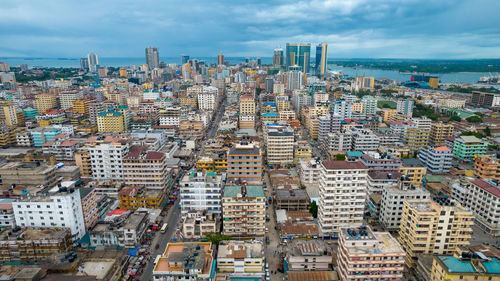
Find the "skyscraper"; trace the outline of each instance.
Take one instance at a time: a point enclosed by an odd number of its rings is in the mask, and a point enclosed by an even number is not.
[[[88,58],[81,58],[80,61],[80,69],[84,71],[89,71],[89,62]]]
[[[316,46],[316,66],[315,64],[316,70],[316,74],[319,75],[323,75],[326,73],[327,69],[327,59],[328,51],[327,53],[328,44],[326,43],[321,43]]]
[[[181,65],[185,64],[186,62],[187,64],[190,58],[190,56],[188,55],[182,54],[184,55],[181,55],[180,59]]]
[[[310,55],[311,45],[308,43],[299,43],[301,44],[293,43],[294,44],[287,43],[286,48],[286,66],[288,67],[292,66],[297,65],[301,66],[304,73],[308,73],[310,64]]]
[[[145,50],[146,58],[146,62],[148,65],[150,70],[151,69],[159,68],[159,53],[157,48],[155,47],[148,47]]]
[[[279,48],[280,49],[275,49],[273,53],[273,66],[276,67],[280,67],[284,65],[284,53],[283,49]]]
[[[224,65],[224,55],[221,53],[219,53],[217,59],[217,65]]]
[[[99,66],[99,58],[97,54],[93,53],[89,53],[88,56],[88,61],[89,69],[91,72],[95,72],[97,69],[98,64]]]
[[[303,85],[303,72],[299,70],[302,68],[296,65],[294,66],[290,66],[289,69],[287,78],[288,84],[288,90],[293,91],[293,90],[302,89]]]

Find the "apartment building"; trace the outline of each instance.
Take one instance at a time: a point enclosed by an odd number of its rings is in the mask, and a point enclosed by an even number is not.
[[[397,102],[397,112],[400,113],[405,116],[411,118],[413,114],[414,100],[409,98],[407,99],[399,99]]]
[[[363,105],[363,110],[362,112],[366,115],[375,115],[377,111],[377,106],[378,100],[374,96],[366,95],[368,96],[363,96],[362,100],[361,98],[361,102]]]
[[[224,188],[222,201],[223,215],[223,234],[233,237],[263,237],[265,234],[265,216],[266,206],[265,201],[266,199],[263,191],[262,186],[248,186],[244,185],[240,186],[234,186],[226,185]]]
[[[239,107],[239,111],[240,115],[255,115],[256,113],[255,99],[253,95],[251,94],[245,94],[241,96],[240,95]]]
[[[43,114],[48,110],[54,108],[58,106],[57,98],[55,94],[42,93],[44,94],[39,94],[35,96],[35,105],[37,110],[39,114]]]
[[[464,253],[451,255],[437,255],[433,257],[432,269],[431,270],[430,281],[449,281],[472,280],[487,281],[500,279],[500,260],[496,257],[486,257],[482,252],[462,252]]]
[[[430,193],[425,189],[419,186],[413,185],[410,179],[404,176],[399,178],[397,186],[388,186],[383,189],[382,194],[382,198],[380,206],[380,214],[379,216],[381,224],[388,230],[395,231],[399,229],[400,227],[404,204],[405,200],[425,200],[430,199]]]
[[[445,140],[450,137],[454,137],[454,128],[453,124],[446,124],[441,121],[437,122],[432,123],[430,131],[429,140],[429,144],[433,146],[444,146],[445,144]]]
[[[489,183],[483,180],[476,179],[467,181],[461,184],[452,186],[451,197],[459,202],[474,213],[476,220],[476,224],[484,231],[494,236],[500,236],[500,218],[497,213],[500,212],[500,188]]]
[[[402,221],[399,232],[399,241],[406,253],[406,264],[410,267],[416,267],[419,254],[426,254],[452,255],[458,247],[467,246],[472,234],[472,226],[474,223],[474,216],[472,212],[467,210],[452,200],[442,198],[438,198],[438,203],[429,199],[425,200],[408,200],[404,202],[403,212],[401,220]]]
[[[53,228],[69,228],[72,236],[74,240],[80,239],[86,232],[80,196],[80,192],[75,192],[74,186],[74,182],[63,182],[61,187],[56,186],[50,190],[48,195],[40,195],[32,196],[28,195],[23,197],[13,204],[13,209],[17,226],[26,227]]]
[[[42,185],[46,187],[53,186],[57,184],[59,180],[57,176],[56,177],[57,166],[38,162],[20,162],[12,161],[0,166],[0,181],[2,185],[6,185],[33,186],[38,186]]]
[[[89,119],[91,124],[93,125],[97,125],[97,119],[98,115],[106,111],[106,105],[103,103],[96,100],[93,100],[89,105]]]
[[[147,151],[147,146],[131,146],[128,155],[123,158],[123,172],[125,184],[133,186],[142,186],[151,189],[156,189],[163,190],[167,185],[169,178],[169,170],[167,167],[167,160],[165,153],[156,151]]]
[[[217,97],[217,93],[205,92],[197,94],[197,99],[198,109],[201,110],[209,110],[207,111],[215,110],[215,108]]]
[[[351,128],[352,138],[352,150],[359,151],[375,151],[378,149],[379,143],[379,137],[370,130],[364,129],[353,128],[352,130]]]
[[[232,277],[243,277],[247,278],[252,277],[262,277],[264,274],[264,265],[265,263],[264,248],[262,241],[256,240],[241,241],[233,240],[225,240],[220,243],[218,247],[217,262],[217,271],[221,273],[226,273]]]
[[[325,115],[321,116],[318,117],[318,139],[322,140],[326,138],[327,138],[328,134],[331,133],[339,132],[341,129],[341,125],[343,120],[342,116],[330,113]]]
[[[200,139],[203,137],[204,131],[205,126],[203,121],[180,121],[179,126],[179,135],[183,137],[183,138],[187,138],[194,137]]]
[[[401,175],[410,178],[410,179],[414,185],[420,185],[422,182],[423,178],[426,174],[427,173],[427,169],[422,163],[419,159],[414,158],[411,158],[407,159],[401,159],[402,163],[402,165],[398,170]]]
[[[375,153],[369,152],[371,153],[366,153],[361,156],[360,161],[371,171],[384,171],[389,172],[394,171],[398,171],[403,164],[401,159],[391,156],[386,153],[378,154],[380,153]]]
[[[452,160],[453,156],[452,150],[445,146],[433,147],[429,146],[420,150],[417,156],[418,158],[427,169],[427,170],[433,174],[444,174],[449,172],[452,164]]]
[[[171,107],[167,107],[159,109],[159,114],[158,118],[160,127],[161,126],[179,126],[181,113],[181,107],[175,106],[176,107],[172,106]]]
[[[453,146],[453,154],[455,158],[464,161],[472,161],[476,155],[482,155],[486,154],[488,143],[487,141],[484,141],[474,136],[462,136],[455,138]]]
[[[81,203],[84,221],[85,227],[86,232],[93,227],[97,223],[99,216],[97,205],[101,198],[97,193],[97,189],[90,187],[82,187],[77,189],[80,193]]]
[[[129,145],[126,140],[108,136],[110,137],[93,137],[86,141],[91,145],[88,148],[90,157],[92,176],[94,180],[111,180],[124,181],[124,170],[123,161],[128,154],[129,150]]]
[[[147,189],[143,187],[137,186],[126,186],[118,192],[119,198],[120,209],[135,210],[140,208],[153,209],[162,209],[165,204],[165,199],[166,195],[164,190]]]
[[[227,178],[230,180],[235,180],[237,179],[249,181],[262,181],[262,155],[260,149],[257,145],[250,143],[246,142],[242,142],[230,148],[227,157]]]
[[[292,129],[288,126],[266,126],[264,136],[266,147],[267,164],[282,165],[292,164],[294,159],[293,155],[294,151],[294,134]]]
[[[339,250],[337,256],[338,271],[340,280],[344,281],[357,280],[385,281],[386,280],[402,280],[403,276],[405,263],[404,259],[405,253],[396,239],[389,232],[373,232],[370,227],[364,226],[358,226],[360,227],[342,228],[340,232],[339,243]]]
[[[221,193],[223,181],[221,175],[218,175],[214,172],[197,171],[193,170],[184,175],[180,181],[180,198],[181,213],[184,215],[191,211],[206,211],[209,213],[221,214]]]
[[[119,112],[111,111],[107,111],[105,112],[99,113],[97,116],[97,123],[98,131],[102,133],[117,132],[122,132],[126,130],[124,117],[123,113]]]
[[[500,180],[500,159],[497,158],[496,155],[482,155],[474,159],[474,175],[481,178],[485,179]]]
[[[326,271],[331,270],[334,257],[323,242],[319,240],[308,240],[294,239],[288,242],[285,257],[288,267],[290,271]]]
[[[54,156],[56,160],[61,161],[74,161],[74,155],[76,151],[81,145],[80,141],[73,140],[66,138],[58,138],[45,143],[42,146],[42,151],[47,154],[50,154]]]
[[[413,151],[417,151],[427,146],[428,144],[429,139],[430,131],[426,129],[412,128],[408,128],[406,131],[405,139],[406,145],[409,149]]]
[[[54,256],[65,254],[73,249],[73,243],[71,234],[68,229],[47,229],[25,228],[18,229],[7,229],[0,233],[3,239],[0,242],[0,261],[5,262],[16,262],[20,261],[25,263],[32,262],[47,262]]]
[[[334,151],[349,151],[353,150],[352,148],[352,144],[353,134],[349,131],[344,130],[340,130],[340,131],[326,134],[328,135],[323,140],[324,144],[327,149],[327,150]]]
[[[397,186],[401,175],[398,171],[369,171],[368,174],[368,191],[367,189],[369,195],[374,194],[382,195],[384,189],[387,187]]]
[[[15,134],[16,136],[16,140],[17,146],[26,147],[34,146],[33,145],[33,140],[30,131],[20,131]]]
[[[43,144],[55,139],[56,137],[62,133],[62,131],[60,128],[50,127],[39,127],[32,129],[29,131],[31,135],[31,138],[33,142],[33,146],[37,147],[41,147]]]
[[[318,217],[320,228],[320,232],[325,236],[336,236],[340,230],[340,228],[349,226],[354,227],[362,225],[365,204],[367,193],[367,178],[368,168],[360,162],[332,161],[323,161],[321,164],[321,175],[319,189],[319,196]]]
[[[72,109],[73,113],[77,114],[81,114],[87,116],[89,116],[90,110],[90,104],[91,104],[93,100],[92,99],[88,99],[78,98],[76,100],[72,101]]]
[[[217,227],[217,220],[214,213],[210,214],[205,212],[195,211],[189,211],[184,217],[182,224],[182,233],[185,239],[196,239],[205,238],[208,233],[214,233],[218,232]]]
[[[321,175],[321,168],[320,164],[318,164],[316,160],[313,159],[309,160],[300,159],[299,162],[299,175],[301,183],[307,186],[312,185],[314,185],[318,183]]]
[[[275,198],[276,204],[276,209],[283,209],[289,211],[308,211],[310,204],[310,199],[308,195],[306,190],[300,189],[289,189],[283,188],[285,189],[280,189],[276,190]]]
[[[75,101],[83,97],[83,92],[79,91],[66,91],[59,93],[59,97],[60,105],[61,109],[66,110],[67,110],[73,107],[73,101]]]
[[[106,247],[115,246],[130,248],[134,248],[142,243],[144,233],[145,233],[149,223],[147,212],[131,212],[117,209],[110,213],[110,217],[107,221],[98,223],[90,232],[90,245],[93,247]]]

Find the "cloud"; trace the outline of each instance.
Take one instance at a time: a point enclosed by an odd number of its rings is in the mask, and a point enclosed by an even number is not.
[[[0,56],[13,56],[80,57],[94,51],[105,57],[142,57],[146,46],[157,46],[164,57],[176,57],[182,53],[198,56],[213,56],[222,51],[228,56],[272,56],[272,48],[283,47],[288,42],[329,42],[329,57],[374,57],[423,58],[469,58],[500,57],[500,20],[496,12],[500,9],[500,1],[491,0],[301,0],[294,2],[282,0],[275,1],[259,0],[250,1],[152,0],[141,1],[123,0],[82,1],[72,0],[31,1],[26,0],[3,0],[0,9],[0,42],[8,42],[0,48]]]

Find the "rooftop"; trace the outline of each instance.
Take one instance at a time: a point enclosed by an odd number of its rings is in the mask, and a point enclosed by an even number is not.
[[[352,170],[367,169],[367,167],[362,163],[358,161],[354,162],[340,161],[330,160],[326,160],[322,162],[322,164],[326,169],[331,170]]]
[[[218,248],[218,252],[217,259],[226,258],[242,259],[247,258],[261,258],[263,255],[263,246],[262,242],[258,241],[239,241],[232,240],[228,241],[222,241]]]
[[[336,271],[289,271],[287,274],[287,280],[290,281],[330,281],[339,280],[338,276]]]
[[[486,260],[482,260],[478,261],[477,265],[481,264],[482,267],[475,266],[474,261],[470,259],[460,259],[454,256],[436,256],[436,259],[444,266],[448,273],[479,273],[481,272],[491,274],[500,274],[500,262],[497,258],[493,258]]]
[[[265,197],[262,186],[226,186],[225,185],[223,195],[224,193],[224,197],[235,197],[239,196],[244,197]]]
[[[500,197],[500,188],[499,188],[496,186],[494,186],[482,180],[474,180],[470,182],[472,183],[480,188],[485,191],[489,193],[490,193],[496,197]]]

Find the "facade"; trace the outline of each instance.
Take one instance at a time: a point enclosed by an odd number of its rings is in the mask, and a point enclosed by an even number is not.
[[[126,130],[124,117],[122,113],[113,111],[108,111],[98,114],[97,119],[97,123],[98,131],[102,133],[111,132],[122,132]]]
[[[326,271],[331,270],[333,259],[332,253],[328,251],[324,244],[317,240],[309,240],[293,239],[288,244],[285,259],[288,265],[289,271],[306,271],[310,272],[319,271]]]
[[[382,192],[382,198],[380,208],[380,221],[386,230],[397,231],[400,227],[404,204],[405,200],[425,200],[430,199],[430,193],[422,187],[413,185],[410,179],[405,177],[402,177],[396,186],[386,186]]]
[[[205,238],[208,233],[217,233],[217,221],[214,214],[203,214],[206,212],[190,211],[184,217],[182,224],[182,233],[185,239],[198,239]]]
[[[42,147],[42,151],[47,154],[50,154],[54,156],[56,160],[61,161],[73,161],[75,152],[76,152],[77,148],[81,146],[80,142],[74,140],[66,139],[55,139],[50,141],[43,144]]]
[[[266,206],[265,201],[266,199],[263,191],[262,186],[234,186],[226,185],[224,188],[222,201],[223,215],[223,234],[233,237],[263,237],[265,234],[265,216]]]
[[[215,110],[215,106],[217,97],[217,93],[207,92],[203,92],[205,93],[201,93],[197,94],[197,98],[198,108],[201,110],[207,110],[212,111],[210,110]]]
[[[352,140],[352,150],[359,151],[365,151],[363,152],[371,151],[375,151],[378,149],[380,141],[379,137],[370,130],[364,129],[353,128],[352,130],[351,128]]]
[[[428,171],[434,174],[444,174],[449,172],[451,167],[453,155],[452,150],[445,146],[436,147],[432,147],[428,147],[420,150],[418,154],[418,158],[426,167]]]
[[[289,211],[308,211],[310,204],[310,199],[305,189],[289,189],[283,188],[285,189],[280,189],[276,190],[275,198],[276,204],[276,209],[283,209]]]
[[[251,94],[245,94],[240,97],[240,106],[239,113],[242,115],[255,115],[256,113],[256,109],[254,96]]]
[[[477,91],[473,91],[472,93],[471,102],[470,100],[471,105],[479,107],[488,107],[486,108],[499,107],[500,105],[500,95],[499,95],[495,93],[488,93]]]
[[[58,106],[57,99],[56,95],[52,94],[47,94],[43,93],[45,94],[39,94],[35,96],[35,105],[37,110],[39,114],[43,114],[48,110],[54,108]]]
[[[253,144],[249,144],[245,142],[232,146],[227,155],[227,175],[228,179],[238,179],[250,181],[262,181],[262,155],[259,147]]]
[[[369,96],[363,96],[363,98],[361,100],[363,110],[362,112],[366,115],[375,115],[377,111],[377,105],[378,101],[375,97],[371,96],[367,95]],[[372,77],[371,77],[372,79],[374,78]]]
[[[328,57],[328,44],[326,43],[321,43],[316,46],[316,65],[315,63],[316,69],[316,74],[319,75],[325,75],[327,71],[327,66],[328,60],[327,55]]]
[[[73,101],[75,101],[78,99],[83,97],[83,93],[80,91],[66,91],[59,93],[59,97],[60,105],[61,109],[66,110],[67,110],[73,107]]]
[[[397,112],[407,117],[411,118],[413,114],[414,100],[412,99],[399,99],[397,102]]]
[[[159,57],[159,53],[157,48],[155,47],[147,47],[145,50],[146,62],[150,70],[152,69],[159,68],[160,64]]]
[[[396,239],[389,232],[373,232],[369,227],[363,226],[352,228],[342,228],[340,232],[339,243],[339,248],[337,256],[338,271],[340,280],[344,281],[357,280],[371,280],[375,281],[396,280],[403,280],[403,275],[405,262],[404,259],[405,253]]]
[[[274,126],[267,126],[265,129],[265,134],[264,136],[266,145],[267,163],[275,165],[281,165],[292,164],[294,159],[293,155],[294,149],[294,135],[293,130],[289,127],[284,127],[274,128]]]
[[[1,166],[0,167],[0,175],[1,183],[5,185],[36,186],[42,185],[46,187],[53,186],[57,184],[59,180],[57,176],[56,177],[57,166],[34,162],[8,162]]]
[[[165,199],[166,195],[164,190],[147,189],[143,187],[135,186],[126,186],[118,192],[119,198],[120,209],[135,210],[140,208],[153,209],[162,209],[165,205]]]
[[[323,161],[321,165],[321,176],[319,188],[320,196],[318,210],[318,219],[320,227],[320,232],[325,236],[338,234],[341,227],[356,227],[362,224],[366,198],[367,196],[367,176],[368,168],[360,162],[332,161]]]
[[[38,127],[31,130],[30,129],[31,139],[33,143],[33,146],[40,147],[44,144],[53,140],[60,134],[62,133],[61,129],[56,128],[52,127]]]
[[[131,146],[128,154],[123,160],[123,169],[125,184],[133,186],[143,186],[149,189],[159,189],[161,190],[165,188],[169,179],[169,171],[167,167],[167,159],[165,153],[156,151],[147,151],[147,146]]]
[[[436,122],[432,123],[430,133],[429,140],[429,144],[433,146],[444,146],[445,144],[445,140],[450,137],[454,137],[454,126],[451,124],[446,124],[440,121],[441,122]]]
[[[96,138],[96,142],[88,148],[90,157],[92,176],[94,180],[113,180],[124,181],[124,169],[123,162],[129,151],[129,145],[125,140],[111,137],[107,137],[99,140]]]
[[[341,129],[341,124],[343,120],[342,116],[338,115],[330,114],[318,117],[318,139],[322,140],[326,138],[327,138],[328,134],[331,133],[339,132]]]
[[[490,156],[485,155],[474,158],[474,175],[481,178],[485,179],[500,180],[500,160],[495,156]]]
[[[405,139],[406,145],[409,149],[413,151],[417,151],[427,146],[429,138],[430,132],[429,130],[424,129],[412,128],[408,128],[406,131]]]
[[[460,136],[455,139],[453,146],[453,154],[455,158],[464,161],[472,161],[476,155],[482,155],[486,154],[487,146],[488,146],[488,142],[481,140],[474,136]]]
[[[221,175],[217,175],[215,172],[191,171],[183,176],[179,183],[180,187],[180,205],[182,214],[184,215],[191,211],[206,211],[209,213],[214,213],[221,214],[221,201],[222,179]]]
[[[101,196],[97,195],[96,189],[91,187],[85,187],[77,189],[80,193],[81,203],[84,221],[85,227],[86,232],[93,227],[97,223],[99,216],[98,210],[97,206]]]
[[[410,158],[408,159],[403,159],[401,160],[403,164],[399,169],[399,171],[401,175],[409,178],[414,185],[420,185],[422,182],[424,176],[426,175],[427,169],[422,163],[421,161],[415,158]]]
[[[400,227],[399,234],[399,241],[406,253],[406,264],[410,267],[415,267],[419,254],[428,254],[449,255],[454,253],[459,247],[468,245],[472,234],[472,229],[471,227],[474,223],[474,217],[472,213],[453,201],[440,198],[439,204],[429,199],[425,200],[408,200],[404,202],[403,212],[401,220],[403,222]]]
[[[125,212],[117,217],[119,219],[113,219],[109,222],[99,222],[90,232],[90,245],[94,247],[102,246],[106,247],[115,246],[130,248],[134,248],[141,243],[143,235],[147,229],[148,223],[148,214],[145,212],[133,212],[135,213]]]
[[[489,258],[478,252],[465,252],[460,255],[437,255],[433,257],[433,260],[431,272],[430,281],[449,281],[472,280],[486,281],[493,280],[500,280],[500,271],[497,269],[500,268],[500,260],[496,257]]]
[[[86,232],[81,202],[80,193],[74,190],[74,182],[72,187],[55,187],[50,191],[49,195],[27,196],[14,203],[13,206],[16,223],[18,226],[25,227],[54,228],[68,228],[71,232],[73,239],[80,239]]]
[[[264,246],[262,241],[254,240],[243,241],[231,240],[221,241],[218,247],[217,262],[217,271],[221,273],[226,273],[232,277],[261,277],[264,273],[265,256],[263,255],[264,251]]]
[[[296,65],[300,66],[304,73],[308,73],[310,65],[310,55],[311,45],[307,43],[286,43],[286,66],[289,67]]]

